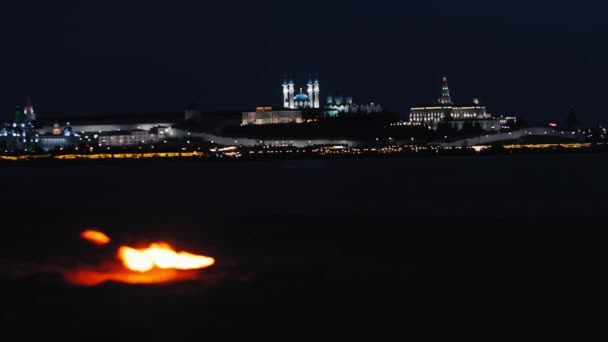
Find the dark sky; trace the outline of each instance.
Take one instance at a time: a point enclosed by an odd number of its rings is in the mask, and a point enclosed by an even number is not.
[[[281,83],[284,72],[291,72],[298,83],[303,84],[310,72],[319,73],[323,98],[339,89],[361,102],[374,100],[404,115],[412,104],[433,102],[439,94],[441,74],[447,74],[455,101],[468,102],[477,95],[493,114],[518,114],[532,121],[562,120],[572,105],[585,123],[608,122],[608,112],[605,108],[608,71],[608,22],[605,18],[608,6],[598,1],[559,2],[555,1],[384,1],[331,0],[287,1],[208,0],[204,1],[4,1],[0,6],[0,41],[3,47],[0,68],[0,116],[6,119],[28,95],[32,95],[39,117],[178,111],[193,101],[204,110],[247,109],[262,103],[281,104]]]

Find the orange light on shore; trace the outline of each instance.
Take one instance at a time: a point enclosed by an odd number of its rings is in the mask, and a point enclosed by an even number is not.
[[[82,232],[81,235],[82,238],[90,242],[100,246],[108,244],[111,240],[110,239],[107,235],[100,231],[89,229]]]
[[[135,272],[126,270],[122,267],[108,267],[103,269],[89,268],[82,268],[63,272],[65,279],[70,283],[81,286],[96,286],[104,283],[110,281],[128,284],[140,285],[151,284],[159,284],[198,279],[200,275],[195,270],[185,271],[181,271],[173,269],[156,269],[146,272]]]
[[[121,246],[118,250],[117,256],[118,260],[109,260],[96,267],[86,266],[75,269],[66,270],[62,272],[66,280],[71,283],[82,286],[95,286],[108,281],[120,282],[130,284],[155,284],[197,279],[199,275],[198,270],[211,266],[216,262],[214,258],[182,251],[177,252],[168,244],[163,242],[151,243],[147,248],[139,249],[127,246]],[[105,245],[110,242],[110,238],[102,232],[94,230],[86,230],[81,233],[81,237],[97,245]]]
[[[125,267],[133,271],[144,272],[148,271],[155,267],[162,269],[167,269],[188,270],[205,268],[214,264],[215,260],[210,257],[192,254],[187,252],[177,252],[169,245],[165,243],[153,243],[148,248],[142,249],[137,249],[125,246],[120,247],[118,254],[119,259],[122,260]]]

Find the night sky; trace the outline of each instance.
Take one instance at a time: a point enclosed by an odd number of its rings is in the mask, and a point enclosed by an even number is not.
[[[597,1],[558,2],[554,1],[421,1],[417,2],[336,0],[282,1],[211,0],[201,1],[20,1],[3,2],[0,6],[0,34],[2,45],[0,69],[0,117],[8,118],[31,94],[39,117],[180,111],[189,103],[197,103],[202,110],[242,110],[264,103],[280,105],[282,75],[291,72],[299,87],[304,85],[309,73],[319,73],[323,98],[339,89],[359,102],[377,101],[404,117],[411,105],[433,102],[439,95],[441,74],[448,75],[455,102],[468,102],[477,95],[492,114],[516,114],[537,122],[563,119],[572,105],[586,125],[608,121],[608,110],[604,109],[608,69],[608,23],[605,18],[608,6]]]

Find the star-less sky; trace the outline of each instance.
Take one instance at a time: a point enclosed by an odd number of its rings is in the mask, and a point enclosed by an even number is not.
[[[453,98],[458,102],[470,102],[475,95],[495,114],[516,114],[533,121],[563,120],[572,105],[585,123],[608,122],[608,110],[605,105],[608,88],[608,22],[605,18],[608,6],[598,1],[561,2],[557,1],[388,1],[328,0],[290,1],[213,0],[133,1],[36,1],[20,0],[0,3],[0,118],[8,118],[30,94],[40,117],[181,111],[188,103],[196,103],[202,110],[232,110],[249,109],[264,102],[278,106],[282,102],[281,83],[284,72],[291,73],[299,87],[303,87],[309,73],[319,74],[323,99],[338,90],[360,102],[376,101],[405,117],[411,105],[433,102],[439,96],[441,74],[449,77]]]

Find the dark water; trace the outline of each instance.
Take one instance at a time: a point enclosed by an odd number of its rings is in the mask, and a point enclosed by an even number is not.
[[[143,161],[137,162],[40,164],[2,165],[1,189],[3,193],[0,204],[3,208],[19,209],[24,207],[59,210],[91,209],[108,210],[128,208],[149,211],[168,209],[212,213],[219,211],[242,214],[275,212],[313,215],[357,212],[424,216],[547,217],[563,216],[588,217],[602,217],[608,205],[608,154],[592,154],[498,156],[478,158],[470,157],[419,158],[360,160],[331,160],[217,163],[178,161]]]
[[[147,162],[2,165],[2,182],[3,247],[0,253],[0,292],[2,332],[18,336],[12,340],[131,341],[246,339],[287,340],[335,339],[400,340],[439,340],[474,336],[502,340],[526,337],[549,339],[558,336],[581,336],[606,318],[601,304],[606,302],[604,218],[608,204],[608,187],[604,180],[608,166],[608,155],[597,154],[473,158],[283,161],[265,163]],[[202,281],[152,286],[131,286],[112,283],[90,289],[66,285],[59,274],[48,270],[49,264],[66,266],[97,262],[103,254],[78,239],[78,232],[87,226],[102,229],[119,242],[132,243],[162,240],[188,250],[200,251],[217,258],[217,265],[202,272]]]

